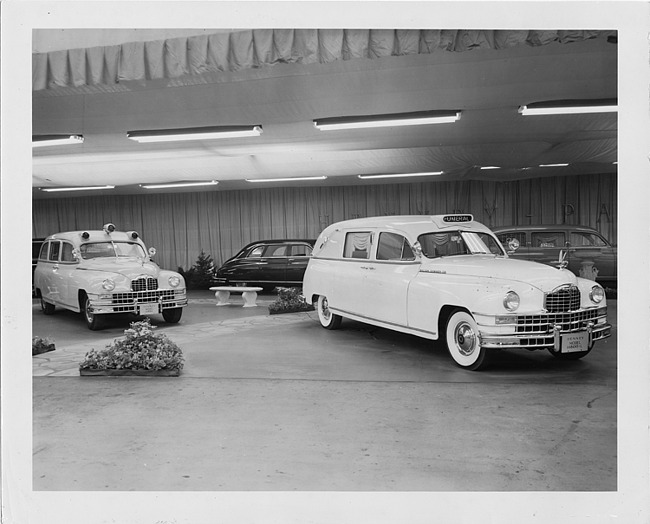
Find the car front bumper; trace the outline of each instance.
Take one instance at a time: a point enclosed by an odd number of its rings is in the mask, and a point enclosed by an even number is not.
[[[492,325],[479,325],[480,337],[483,347],[494,349],[526,349],[530,350],[549,349],[555,352],[561,351],[563,338],[584,336],[587,347],[591,348],[594,342],[607,338],[611,336],[611,327],[606,318],[606,307],[591,309],[562,313],[550,313],[534,315],[513,315],[515,323],[498,326]]]
[[[156,290],[132,292],[120,292],[109,294],[96,295],[90,297],[90,305],[94,314],[126,313],[145,314],[153,314],[160,313],[164,310],[187,306],[188,302],[186,292],[183,288],[183,290]]]

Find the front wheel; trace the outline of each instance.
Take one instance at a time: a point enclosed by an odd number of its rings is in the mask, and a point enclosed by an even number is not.
[[[178,323],[181,318],[183,309],[179,307],[177,308],[171,308],[162,310],[162,315],[164,319],[167,323]]]
[[[330,311],[327,298],[324,296],[318,296],[317,309],[319,320],[321,324],[324,328],[333,330],[338,328],[341,323],[342,317],[333,313]]]
[[[487,366],[487,350],[481,346],[478,327],[473,317],[465,311],[458,310],[452,314],[447,323],[446,330],[446,339],[448,351],[456,363],[456,364],[465,369],[472,370],[477,370]]]
[[[84,302],[83,301],[84,306],[82,312],[88,328],[91,330],[99,330],[103,325],[103,320],[104,320],[102,316],[94,313],[89,299],[86,295]]]

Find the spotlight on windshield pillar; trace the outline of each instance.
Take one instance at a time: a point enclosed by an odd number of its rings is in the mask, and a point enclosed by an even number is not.
[[[137,239],[139,236],[137,232],[136,231],[132,231],[128,233],[131,238],[133,239]]]

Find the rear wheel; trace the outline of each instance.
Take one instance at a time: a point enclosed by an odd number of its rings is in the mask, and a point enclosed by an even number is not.
[[[183,309],[179,307],[177,308],[164,309],[162,312],[163,319],[168,323],[178,323],[181,318]]]
[[[55,310],[55,305],[47,302],[44,299],[41,293],[39,291],[41,309],[45,315],[50,315],[54,314]]]
[[[317,304],[317,310],[320,322],[323,327],[327,329],[337,329],[341,323],[342,317],[331,312],[329,308],[327,297],[323,296],[319,296]]]
[[[91,330],[99,330],[103,326],[104,320],[102,316],[94,313],[88,297],[85,294],[82,298],[83,307],[82,312],[88,328]]]
[[[461,367],[470,370],[477,370],[486,366],[487,362],[487,350],[481,346],[478,327],[473,317],[465,311],[457,310],[450,317],[447,323],[446,330],[446,339],[448,351],[456,363]]]

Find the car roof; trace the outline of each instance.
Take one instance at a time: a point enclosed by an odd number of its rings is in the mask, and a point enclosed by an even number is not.
[[[403,232],[408,231],[412,234],[418,235],[434,231],[451,229],[490,232],[489,228],[483,224],[474,220],[472,214],[450,214],[440,215],[405,215],[383,216],[372,217],[353,219],[336,223],[329,226],[328,230],[337,229],[368,228],[379,228],[392,229]],[[445,222],[445,217],[465,217],[462,221]]]
[[[291,243],[295,243],[300,242],[309,244],[313,246],[315,243],[315,239],[271,239],[269,240],[259,240],[248,244],[241,249],[245,249],[256,245],[263,244],[272,244]]]
[[[523,225],[501,226],[492,228],[494,232],[515,231],[548,231],[552,230],[559,231],[580,231],[600,234],[599,230],[586,226],[579,225],[561,224],[557,225],[553,224],[533,224],[531,225]]]

